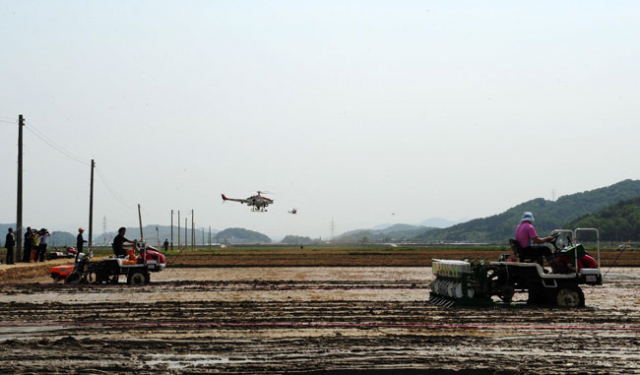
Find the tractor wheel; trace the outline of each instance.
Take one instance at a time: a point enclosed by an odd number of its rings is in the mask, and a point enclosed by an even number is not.
[[[97,283],[98,277],[97,279],[97,275],[94,271],[90,271],[86,273],[86,275],[82,278],[81,283],[84,284],[93,284]]]
[[[141,285],[145,284],[145,281],[146,277],[144,272],[138,271],[136,271],[128,275],[127,280],[127,284],[130,285]]]
[[[557,306],[562,307],[569,307],[573,308],[585,306],[585,299],[584,294],[580,287],[576,285],[569,285],[565,286],[560,286],[557,291],[556,298],[555,298]]]

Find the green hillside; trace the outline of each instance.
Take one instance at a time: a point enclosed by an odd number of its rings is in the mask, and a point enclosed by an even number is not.
[[[505,242],[514,236],[514,231],[522,216],[523,212],[530,211],[534,214],[537,232],[542,236],[557,228],[564,228],[567,223],[583,216],[595,213],[620,201],[640,197],[640,180],[625,180],[607,187],[560,197],[557,201],[550,201],[539,198],[517,205],[502,213],[485,218],[477,219],[443,229],[438,229],[426,232],[414,239],[422,241],[438,241]]]
[[[351,243],[374,242],[397,242],[410,239],[429,230],[434,229],[421,226],[417,226],[405,224],[396,224],[387,228],[379,230],[365,229],[350,231],[340,235],[332,239],[332,242],[339,243]]]
[[[214,240],[219,243],[271,243],[271,239],[267,236],[261,233],[254,231],[249,230],[242,228],[228,228],[224,230],[217,233]]]
[[[621,201],[608,207],[602,211],[576,219],[566,225],[570,228],[597,228],[600,233],[600,239],[604,241],[624,241],[629,240],[636,241],[640,240],[640,197],[632,199]]]
[[[304,236],[286,235],[280,242],[281,244],[285,244],[302,245],[313,244],[315,241],[310,238],[311,237]]]

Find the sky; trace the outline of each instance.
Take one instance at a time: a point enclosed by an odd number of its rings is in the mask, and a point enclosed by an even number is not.
[[[388,223],[415,224],[436,216],[453,220],[491,216],[533,198],[551,199],[640,177],[640,2],[634,1],[263,1],[64,1],[0,0],[0,156],[2,161],[0,187],[0,223],[16,222],[18,114],[25,115],[23,225],[72,232],[89,225],[90,160],[95,159],[94,234],[138,224],[137,204],[141,204],[143,224],[171,225],[171,210],[181,211],[181,222],[193,209],[195,226],[216,229],[243,227],[278,238],[288,235],[330,238],[332,234]],[[252,213],[246,205],[221,201],[221,194],[244,199],[257,191],[269,191],[275,202],[266,213]]]

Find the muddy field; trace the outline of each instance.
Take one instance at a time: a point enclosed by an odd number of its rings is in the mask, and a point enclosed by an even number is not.
[[[131,287],[125,285],[95,286],[53,285],[44,273],[0,285],[0,365],[5,373],[102,373],[112,371],[122,373],[229,373],[233,374],[296,373],[389,374],[402,373],[480,374],[545,373],[640,373],[640,268],[613,268],[602,287],[585,287],[587,308],[568,310],[542,308],[446,309],[427,303],[431,276],[429,267],[207,267],[185,268],[172,267],[153,276],[149,286]]]
[[[297,266],[380,266],[389,267],[412,266],[430,266],[433,259],[461,259],[495,261],[503,253],[513,253],[508,246],[467,246],[435,247],[426,246],[404,247],[378,246],[332,247],[318,246],[307,246],[303,247],[293,246],[284,247],[280,246],[272,247],[234,247],[206,251],[188,252],[175,252],[167,261],[169,266],[190,267],[225,267],[232,266],[263,267],[274,266],[278,267]],[[604,267],[614,264],[618,267],[640,267],[640,251],[636,250],[622,252],[609,248],[601,251],[601,262]],[[595,256],[597,251],[594,245],[585,245],[588,251]]]

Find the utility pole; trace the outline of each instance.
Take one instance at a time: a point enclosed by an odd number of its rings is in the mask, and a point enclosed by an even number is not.
[[[180,212],[178,209],[177,218],[178,224],[177,233],[178,237],[177,238],[178,242],[178,247],[182,246],[181,245],[180,232]]]
[[[16,227],[16,252],[15,259],[21,262],[22,256],[22,198],[23,200],[22,191],[23,153],[23,134],[24,120],[23,115],[19,115],[19,128],[18,151],[18,169],[17,192],[17,216]]]
[[[94,185],[94,176],[95,162],[92,158],[91,162],[90,185],[90,200],[89,219],[88,248],[90,252],[92,247],[93,233],[93,207]]]
[[[171,213],[171,236],[170,249],[173,250],[173,219],[174,211],[172,208]]]
[[[141,240],[145,241],[144,240],[144,237],[142,224],[141,215],[141,207],[139,203],[138,206],[139,222],[140,230]]]
[[[194,211],[192,208],[192,215],[191,213],[192,219],[192,225],[191,230],[192,234],[191,234],[192,252],[195,248],[195,236],[194,219]]]

